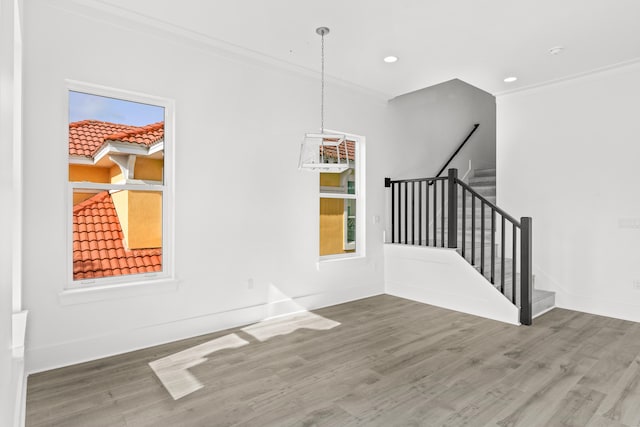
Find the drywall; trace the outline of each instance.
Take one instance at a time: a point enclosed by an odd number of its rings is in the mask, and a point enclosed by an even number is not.
[[[367,206],[366,258],[318,263],[318,228],[319,218],[318,175],[297,170],[300,140],[305,132],[316,131],[319,123],[319,79],[242,58],[174,34],[157,31],[139,20],[91,10],[79,2],[32,0],[25,5],[25,135],[24,192],[25,306],[32,312],[27,333],[27,370],[38,371],[259,320],[271,314],[332,304],[384,292],[382,225],[371,220],[384,214],[383,166],[392,137],[385,102],[357,90],[331,83],[327,85],[325,127],[366,136]],[[58,297],[65,284],[68,258],[65,249],[67,159],[65,78],[175,99],[176,110],[175,187],[175,270],[180,283],[176,290],[63,306]]]
[[[385,244],[385,292],[392,295],[500,321],[519,325],[519,309],[509,301],[454,250],[448,249],[395,244]]]
[[[18,426],[23,424],[24,392],[24,365],[22,356],[24,323],[26,322],[26,313],[21,313],[21,292],[19,267],[20,263],[20,150],[19,146],[20,130],[20,88],[21,54],[20,12],[21,2],[17,0],[0,0],[0,201],[0,280],[0,426]]]
[[[638,164],[640,157],[640,122],[637,115],[640,110],[640,64],[631,65],[539,88],[498,97],[497,106],[497,192],[498,204],[516,217],[529,216],[533,218],[533,259],[536,288],[557,291],[557,306],[640,322],[640,285],[635,285],[640,279],[640,193],[638,189]]]
[[[472,159],[472,167],[478,169],[495,167],[495,147],[496,111],[494,96],[460,80],[456,79],[394,98],[390,103],[396,134],[392,143],[394,152],[385,166],[386,176],[396,179],[434,176],[441,168],[472,129],[475,122],[481,125],[449,166],[458,168],[462,177],[468,169],[468,162]]]

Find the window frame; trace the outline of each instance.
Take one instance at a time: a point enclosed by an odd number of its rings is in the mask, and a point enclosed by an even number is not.
[[[318,255],[320,262],[334,261],[352,259],[357,259],[366,257],[366,211],[365,190],[366,186],[365,177],[365,155],[366,139],[364,136],[327,129],[325,129],[325,133],[344,135],[346,139],[355,142],[355,194],[322,192],[319,183],[320,176],[318,173],[318,206],[317,211],[319,216],[319,207],[321,198],[334,198],[346,200],[349,199],[355,200],[356,219],[356,228],[355,251],[350,253],[343,253],[327,255]],[[345,224],[343,240],[346,242],[347,236],[346,224],[349,219],[345,218]],[[319,220],[318,221],[318,236],[320,235]],[[345,203],[345,216],[347,211]]]
[[[119,290],[134,286],[143,288],[151,284],[158,284],[164,290],[172,287],[175,280],[174,267],[174,212],[173,208],[174,190],[174,126],[175,114],[174,101],[170,99],[131,91],[71,80],[66,80],[64,95],[67,115],[65,121],[64,139],[65,158],[67,167],[65,177],[67,187],[65,204],[66,216],[66,261],[67,279],[61,294],[73,303],[82,302],[83,298],[78,298],[78,291],[95,290],[102,296],[96,299],[104,299],[104,291]],[[163,183],[138,180],[135,184],[126,183],[120,184],[69,181],[68,167],[69,109],[69,95],[71,91],[112,98],[157,106],[164,108],[164,136]],[[73,280],[73,197],[74,189],[103,190],[123,190],[154,191],[162,193],[162,272],[142,273],[81,280]]]

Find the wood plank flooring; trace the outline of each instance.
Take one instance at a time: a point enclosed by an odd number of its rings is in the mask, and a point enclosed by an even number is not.
[[[623,427],[640,426],[640,324],[560,309],[556,309],[536,319],[532,327],[517,327],[390,296],[383,295],[313,311],[341,325],[325,330],[300,329],[261,341],[239,328],[29,376],[26,426],[436,426],[550,426]],[[239,348],[219,350],[188,370],[204,387],[175,401],[149,366],[150,362],[233,333],[250,343]]]

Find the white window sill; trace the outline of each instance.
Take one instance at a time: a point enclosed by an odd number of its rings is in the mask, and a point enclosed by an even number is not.
[[[320,257],[318,261],[318,269],[322,265],[328,265],[341,262],[348,261],[359,261],[361,262],[366,260],[366,256],[361,254],[353,254],[345,255],[339,254],[341,255],[329,255]]]
[[[146,295],[177,291],[179,286],[179,281],[172,278],[164,278],[162,279],[152,280],[141,282],[132,282],[121,284],[114,284],[99,286],[87,287],[83,288],[79,286],[75,289],[65,289],[59,293],[59,300],[62,305],[68,305],[81,304],[109,300],[123,298],[128,298]]]

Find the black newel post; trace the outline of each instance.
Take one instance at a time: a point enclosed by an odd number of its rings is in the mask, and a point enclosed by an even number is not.
[[[521,263],[520,290],[521,296],[520,323],[524,325],[532,325],[532,293],[533,289],[532,258],[532,218],[528,217],[521,217]]]
[[[395,243],[395,208],[394,204],[395,202],[395,186],[393,186],[391,182],[391,178],[385,177],[384,182],[385,188],[391,187],[391,201],[390,205],[391,211],[391,243]]]
[[[457,184],[458,170],[454,168],[448,170],[448,243],[448,248],[457,248],[457,218],[458,220],[457,203],[458,199],[457,194]]]

